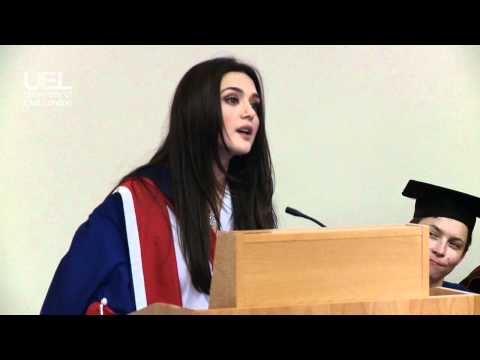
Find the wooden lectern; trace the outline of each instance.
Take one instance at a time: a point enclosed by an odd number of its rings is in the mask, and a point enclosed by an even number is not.
[[[219,232],[213,271],[209,310],[192,310],[166,304],[157,303],[133,313],[141,315],[180,314],[223,314],[386,314],[480,314],[480,295],[444,288],[429,288],[429,227],[422,225],[409,224],[346,228],[332,228],[309,230],[274,230]]]

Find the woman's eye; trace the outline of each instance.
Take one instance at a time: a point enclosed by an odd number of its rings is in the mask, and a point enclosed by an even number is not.
[[[430,238],[437,239],[438,237],[438,235],[436,233],[430,232]]]
[[[461,246],[459,244],[455,243],[450,243],[450,245],[453,249],[457,250],[461,249]]]
[[[235,105],[238,104],[239,101],[237,97],[233,96],[227,96],[225,99],[226,102],[231,105]]]

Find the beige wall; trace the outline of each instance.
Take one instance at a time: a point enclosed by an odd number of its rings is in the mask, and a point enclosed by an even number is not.
[[[37,314],[56,267],[69,246],[75,230],[102,200],[122,175],[151,156],[165,133],[168,108],[176,84],[187,69],[197,62],[217,55],[234,55],[257,66],[264,76],[267,110],[267,124],[276,174],[276,203],[281,227],[313,227],[312,223],[283,214],[286,206],[296,207],[331,226],[405,223],[411,218],[414,202],[399,195],[408,179],[413,178],[480,195],[480,179],[476,161],[480,150],[480,47],[447,46],[87,46],[25,46],[0,48],[0,195],[2,202],[0,209],[0,314]],[[40,107],[27,104],[33,91],[26,89],[24,78],[32,79],[42,72],[62,73],[62,85],[71,87],[71,106]],[[480,241],[476,229],[472,247],[462,264],[449,276],[449,280],[459,281],[480,263]]]

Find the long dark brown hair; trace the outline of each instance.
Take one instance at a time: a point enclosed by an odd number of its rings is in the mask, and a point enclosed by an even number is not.
[[[163,166],[169,169],[173,188],[174,210],[180,230],[181,247],[184,254],[194,287],[199,291],[209,294],[211,279],[209,256],[211,244],[209,214],[212,208],[219,225],[219,199],[220,185],[214,174],[214,165],[225,174],[232,200],[234,229],[239,230],[276,228],[277,219],[272,203],[274,189],[273,170],[265,128],[265,114],[263,90],[261,77],[256,69],[233,58],[216,58],[195,65],[183,76],[176,89],[170,111],[170,121],[168,135],[150,161],[125,176],[120,182],[136,176],[140,170],[148,166]],[[246,155],[232,157],[228,169],[224,169],[220,161],[218,147],[220,138],[226,148],[223,132],[224,127],[220,99],[220,86],[222,78],[228,72],[242,72],[251,78],[254,83],[261,102],[256,110],[259,121],[259,128],[250,152]]]

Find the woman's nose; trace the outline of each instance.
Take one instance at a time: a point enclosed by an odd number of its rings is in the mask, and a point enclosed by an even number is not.
[[[255,117],[256,113],[256,112],[253,106],[248,102],[246,102],[243,108],[243,117],[248,118],[251,120]]]
[[[447,245],[445,241],[436,240],[438,241],[435,241],[432,247],[432,251],[438,255],[442,255],[441,256],[445,255]]]

